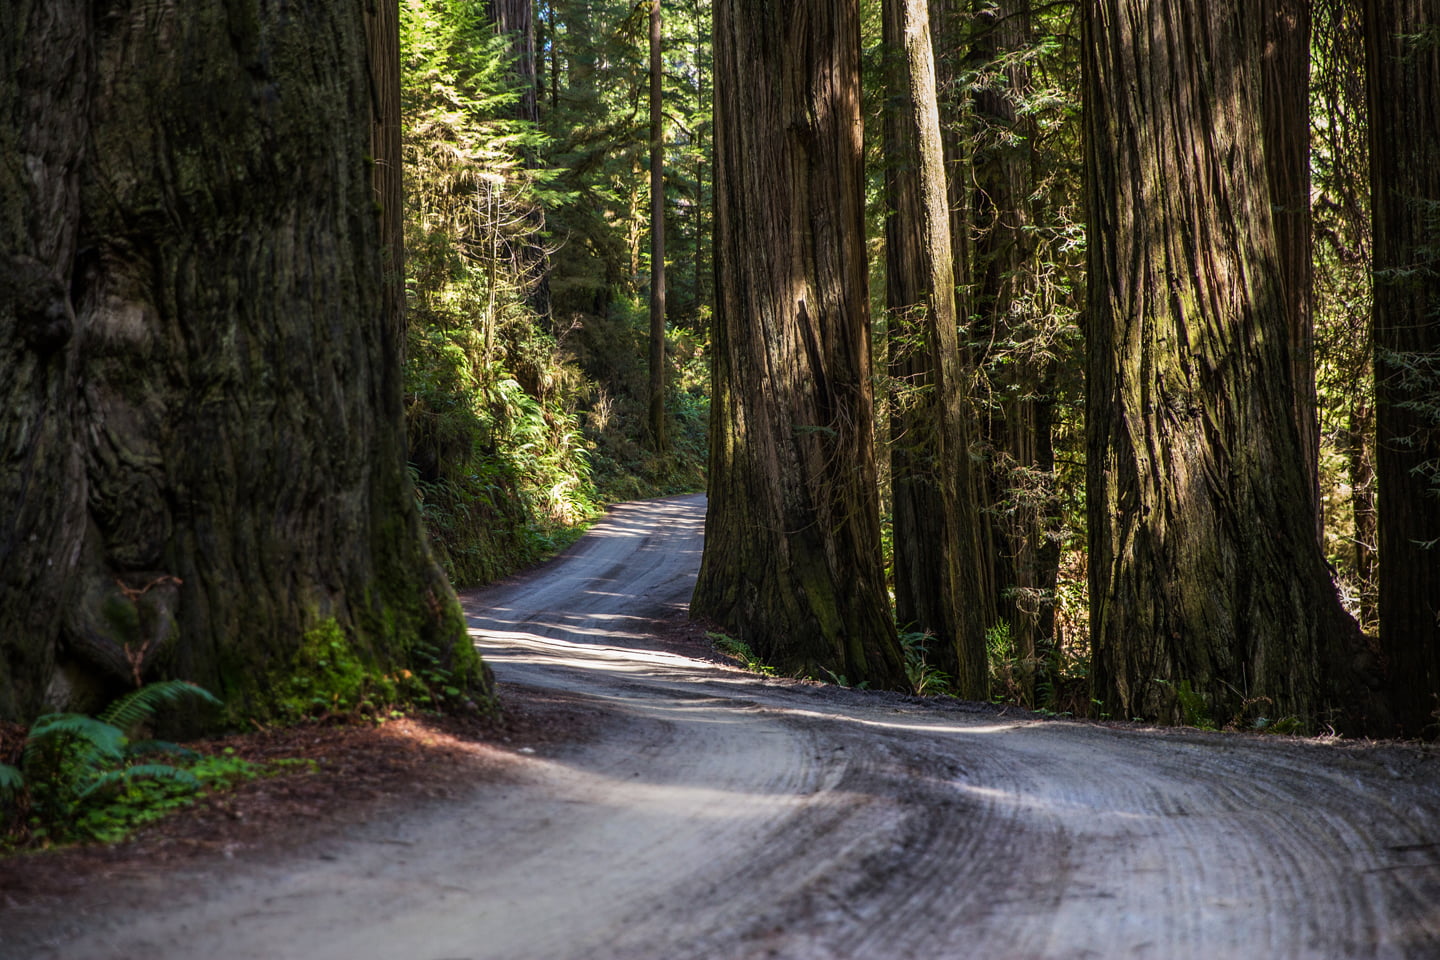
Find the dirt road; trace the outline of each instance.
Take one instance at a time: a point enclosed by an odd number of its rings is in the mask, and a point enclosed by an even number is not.
[[[1098,727],[1000,715],[993,709],[764,679],[645,647],[651,621],[684,607],[699,559],[702,501],[678,498],[621,507],[563,559],[466,599],[477,640],[502,682],[537,687],[594,711],[596,727],[587,742],[519,756],[517,776],[466,801],[363,830],[345,841],[274,864],[220,874],[151,912],[113,919],[44,957],[476,960],[755,958],[1223,958],[1440,957],[1440,758],[1433,750]]]

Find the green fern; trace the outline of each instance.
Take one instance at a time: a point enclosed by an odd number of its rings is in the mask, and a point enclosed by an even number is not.
[[[167,764],[140,760],[159,753],[193,755],[190,751],[162,741],[131,742],[127,734],[151,719],[159,707],[189,698],[216,704],[220,701],[201,688],[185,681],[156,682],[124,695],[95,717],[76,713],[55,713],[42,716],[32,724],[23,749],[20,769],[0,764],[0,795],[18,796],[24,788],[27,819],[35,837],[45,840],[117,839],[149,815],[146,810],[121,806],[119,814],[107,806],[117,796],[132,791],[132,785],[142,781],[157,781],[169,784],[182,795],[200,790],[201,782],[192,772]]]
[[[126,785],[137,779],[167,780],[197,791],[202,787],[201,781],[190,771],[165,764],[137,764],[123,768],[104,772],[81,790],[77,796],[82,799],[109,789]]]
[[[159,707],[188,699],[194,699],[219,707],[222,702],[202,688],[188,681],[169,680],[151,683],[124,695],[96,716],[98,720],[113,726],[128,734],[142,723],[151,719]]]
[[[5,764],[0,764],[0,797],[13,797],[19,794],[24,788],[24,777],[20,770],[13,766]]]
[[[949,674],[928,662],[928,641],[933,637],[929,632],[900,632],[899,637],[904,657],[906,673],[915,695],[924,697],[948,693],[952,685],[952,679]]]
[[[83,714],[65,713],[42,715],[31,727],[24,749],[22,765],[27,772],[46,762],[50,754],[61,753],[89,768],[120,761],[124,757],[126,741],[123,731],[109,723]]]

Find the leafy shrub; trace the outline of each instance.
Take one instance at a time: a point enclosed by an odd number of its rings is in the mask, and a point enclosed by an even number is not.
[[[96,717],[73,713],[46,714],[37,719],[28,731],[19,768],[0,764],[0,795],[13,822],[6,824],[8,834],[23,826],[31,840],[45,844],[75,840],[112,841],[179,804],[200,789],[201,781],[190,769],[153,760],[158,755],[188,760],[196,755],[170,743],[131,739],[161,706],[190,698],[219,706],[219,701],[202,688],[182,680],[155,682],[124,695]]]

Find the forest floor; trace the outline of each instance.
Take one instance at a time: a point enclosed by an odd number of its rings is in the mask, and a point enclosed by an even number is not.
[[[1186,957],[1440,957],[1440,753],[1433,748],[1064,722],[999,707],[757,677],[717,663],[700,628],[682,618],[699,556],[704,501],[691,497],[624,505],[552,564],[463,597],[476,639],[498,676],[505,717],[489,724],[408,720],[378,728],[315,728],[246,739],[256,757],[316,755],[316,772],[256,783],[115,848],[72,851],[0,862],[0,958],[323,958],[705,960],[709,958]]]

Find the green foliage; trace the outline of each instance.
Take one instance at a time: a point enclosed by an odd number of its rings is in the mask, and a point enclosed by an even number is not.
[[[740,661],[744,669],[767,676],[774,676],[778,673],[775,668],[766,664],[758,658],[747,643],[720,632],[707,632],[707,636],[719,651]]]
[[[944,671],[928,663],[928,644],[932,637],[928,632],[900,632],[899,638],[904,656],[907,677],[915,694],[923,697],[949,693],[953,685],[952,678]]]
[[[337,715],[374,714],[399,700],[399,691],[394,679],[380,672],[360,657],[338,623],[332,617],[306,632],[285,673],[279,703],[282,716],[291,721]]]
[[[985,631],[992,701],[1021,703],[1023,692],[1021,681],[1022,663],[1016,649],[1009,622],[1005,620],[999,620]]]
[[[422,514],[441,562],[454,583],[489,582],[535,560],[598,512],[576,409],[582,377],[564,359],[554,337],[533,305],[548,256],[543,207],[566,199],[556,185],[558,172],[537,162],[548,141],[536,125],[515,116],[520,96],[505,37],[496,37],[483,4],[409,0],[402,5],[403,110],[407,189],[407,286],[410,322],[406,358],[406,410],[412,471]]]
[[[467,696],[475,681],[466,671],[478,668],[477,656],[466,638],[461,649],[449,651],[449,656],[422,640],[412,644],[407,654],[412,668],[384,669],[358,650],[338,623],[331,617],[308,631],[287,666],[275,679],[278,710],[285,720],[345,718],[380,720],[413,708],[436,711],[446,707],[473,707]]]
[[[203,689],[183,681],[163,681],[144,686],[118,699],[97,717],[74,713],[46,714],[33,722],[25,742],[20,768],[0,766],[0,797],[9,800],[11,822],[4,824],[6,836],[22,832],[32,841],[44,844],[82,840],[111,842],[187,801],[202,785],[197,775],[185,767],[144,759],[159,752],[186,759],[194,756],[174,745],[152,741],[133,742],[131,738],[163,706],[191,699],[218,706],[219,701]]]
[[[1211,717],[1205,697],[1194,689],[1190,681],[1181,679],[1174,689],[1183,724],[1206,730],[1217,730],[1217,725]]]
[[[19,768],[6,764],[0,764],[0,800],[12,799],[24,789],[24,778]]]

